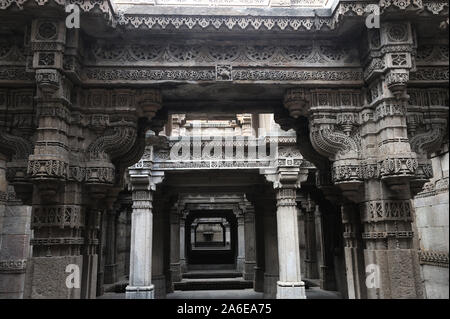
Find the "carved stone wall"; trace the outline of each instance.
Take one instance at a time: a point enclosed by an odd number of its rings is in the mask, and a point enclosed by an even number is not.
[[[210,8],[194,12],[191,7],[180,14],[169,2],[132,5],[105,0],[0,0],[0,18],[5,21],[0,44],[0,154],[5,163],[2,173],[23,204],[32,206],[33,255],[28,264],[25,296],[36,298],[94,298],[98,272],[101,283],[106,259],[105,232],[102,225],[124,183],[125,168],[137,163],[134,168],[161,179],[165,170],[214,169],[266,169],[269,181],[279,188],[282,179],[292,179],[300,170],[303,174],[316,169],[299,154],[304,152],[317,168],[317,186],[340,205],[350,201],[356,203],[363,227],[361,236],[365,265],[376,264],[383,270],[382,287],[368,291],[369,298],[422,297],[418,277],[419,259],[426,269],[432,263],[442,264],[442,254],[427,246],[425,225],[431,227],[432,221],[416,221],[424,249],[418,256],[414,241],[414,211],[410,201],[436,173],[439,156],[445,163],[445,155],[439,154],[448,126],[448,2],[441,0],[340,1],[333,7],[302,10],[303,1],[251,1],[269,8]],[[282,126],[289,126],[306,136],[281,136],[277,141],[280,145],[275,169],[268,161],[228,161],[224,158],[209,158],[205,161],[169,161],[167,150],[179,140],[170,140],[154,154],[145,153],[145,131],[149,128],[159,133],[173,109],[217,111],[251,114],[264,102]],[[95,33],[84,23],[81,30],[67,29],[63,17],[66,3],[79,4],[84,17],[96,22]],[[82,288],[70,290],[65,286],[66,264],[75,264],[83,270]],[[367,12],[374,3],[381,7],[381,29],[365,29],[364,24]],[[416,200],[419,216],[429,207],[439,210],[433,203],[420,203],[430,183]],[[241,118],[243,131],[248,129],[248,118]],[[440,178],[432,180],[436,188],[446,181]],[[316,5],[318,1],[306,1],[306,5]],[[292,147],[297,142],[301,152]],[[149,226],[152,220],[142,217]]]
[[[418,194],[414,199],[415,213],[416,218],[415,222],[417,227],[420,246],[419,256],[425,288],[425,293],[428,298],[448,298],[448,275],[449,271],[448,256],[449,252],[448,241],[442,239],[448,237],[449,230],[448,211],[449,207],[448,190],[448,141],[441,152],[433,155],[432,160],[434,176],[431,181],[425,184],[423,191]]]

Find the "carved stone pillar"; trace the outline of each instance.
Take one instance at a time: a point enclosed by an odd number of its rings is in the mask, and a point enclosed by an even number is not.
[[[277,191],[277,228],[278,248],[279,270],[279,280],[277,283],[277,299],[306,299],[304,282],[301,280],[300,257],[298,237],[296,198],[296,188],[279,188]]]
[[[154,299],[154,287],[152,283],[152,257],[153,229],[152,192],[149,186],[149,181],[133,185],[132,197],[133,201],[131,240],[130,267],[129,284],[126,289],[126,299]],[[147,175],[141,179],[149,178]]]
[[[250,203],[247,203],[244,215],[245,241],[245,259],[244,272],[243,276],[245,280],[253,281],[255,272],[256,260],[255,234],[255,213]]]
[[[99,260],[99,237],[101,225],[101,212],[97,209],[90,209],[86,215],[86,223],[84,235],[85,240],[85,244],[82,250],[83,258],[82,285],[81,294],[81,298],[88,299],[92,299],[96,298],[98,286],[97,283],[97,279]],[[103,280],[99,283],[103,284]]]
[[[153,195],[157,184],[163,180],[164,176],[152,172],[153,154],[153,147],[146,148],[146,154],[140,162],[129,168],[128,172],[130,177],[130,181],[132,193],[133,206],[131,230],[130,269],[129,284],[126,288],[126,299],[154,299],[155,295],[155,288],[152,282],[153,249],[154,245],[153,240]],[[163,231],[165,228],[163,224],[159,226],[159,231]],[[162,284],[165,288],[165,279]],[[144,159],[147,162],[143,164]],[[161,243],[163,249],[164,245]]]
[[[255,193],[248,193],[246,196],[253,206],[255,213],[254,221],[255,241],[255,261],[256,263],[254,269],[254,290],[257,292],[264,292],[265,284],[264,286],[265,260],[265,254],[266,248],[265,241],[267,240],[265,234],[265,213],[263,212],[270,210],[271,206],[269,199],[269,194],[265,192],[264,186],[256,188]],[[273,211],[275,210],[275,206],[272,201]]]
[[[180,248],[180,267],[181,273],[185,273],[187,271],[186,258],[186,217],[184,213],[180,215],[180,227],[179,225],[180,231],[179,237],[180,239],[180,244],[179,242]]]
[[[180,231],[180,216],[176,205],[170,210],[170,237],[171,235],[170,242],[170,267],[171,277],[172,283],[181,281],[182,277],[181,276],[180,251],[181,247],[180,246],[181,242]]]
[[[156,209],[154,216],[154,226],[152,244],[153,245],[152,252],[152,283],[154,286],[154,299],[164,299],[166,296],[166,284],[164,256],[165,252],[165,238],[164,234],[167,229],[165,225],[167,213],[162,209]]]
[[[264,239],[264,254],[265,258],[264,279],[264,299],[272,299],[276,298],[277,294],[277,283],[279,279],[278,247],[277,242],[277,219],[274,211],[266,210],[263,213]]]
[[[237,218],[237,252],[236,265],[237,271],[242,272],[244,271],[245,255],[245,230],[244,226],[245,222],[244,217],[240,209]]]
[[[320,205],[315,205],[315,210],[314,214],[315,218],[317,252],[319,252],[318,259],[319,270],[320,286],[321,289],[335,291],[337,288],[335,270],[335,247],[333,237],[334,233],[330,228],[340,228],[336,223],[334,219],[330,221],[327,219],[331,217],[337,212],[332,211],[325,215],[321,210]]]
[[[361,226],[358,211],[351,203],[346,203],[341,206],[341,211],[342,221],[344,228],[344,247],[346,270],[347,283],[348,299],[362,299],[366,298],[365,275],[365,271],[361,232]]]
[[[262,210],[258,209],[258,214],[255,214],[255,227],[256,249],[256,264],[254,270],[254,290],[257,292],[264,292],[264,279],[265,259],[264,246],[265,248],[264,239],[264,228],[263,215]]]
[[[315,212],[315,203],[308,196],[302,204],[303,209],[304,213],[305,235],[305,267],[306,265],[305,274],[306,278],[314,279],[319,277],[318,270],[317,252],[316,241]]]
[[[106,212],[107,233],[106,240],[107,244],[106,249],[105,272],[105,279],[104,277],[105,284],[111,283],[115,283],[117,280],[117,237],[116,239],[117,228],[116,230],[118,216],[119,214],[120,205],[118,202],[116,205],[112,205],[111,209],[107,209]]]

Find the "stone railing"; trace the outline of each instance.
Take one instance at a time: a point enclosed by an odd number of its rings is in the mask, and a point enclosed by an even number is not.
[[[154,171],[206,169],[272,169],[284,165],[295,165],[315,169],[312,164],[304,160],[297,147],[295,135],[290,135],[263,136],[258,138],[252,137],[217,136],[189,137],[152,137],[142,158],[133,168],[150,168]]]

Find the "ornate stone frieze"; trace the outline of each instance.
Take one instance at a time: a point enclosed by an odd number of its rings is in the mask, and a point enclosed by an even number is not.
[[[448,178],[444,178],[434,181],[432,181],[425,183],[421,191],[417,194],[415,198],[421,198],[434,196],[440,193],[449,191],[449,178],[447,177]]]
[[[81,207],[76,205],[53,205],[49,206],[33,206],[32,227],[35,228],[45,227],[76,228],[84,227],[84,214]]]
[[[238,16],[214,16],[210,15],[198,16],[180,16],[167,14],[163,16],[161,15],[154,15],[150,16],[126,14],[127,13],[119,14],[118,21],[119,24],[130,28],[169,29],[195,29],[199,28],[206,29],[223,29],[232,30],[236,29],[257,30],[291,30],[295,31],[302,30],[310,31],[315,30],[332,30],[337,28],[343,17],[348,16],[357,16],[362,17],[373,8],[373,4],[379,4],[379,1],[369,2],[354,2],[340,1],[331,15],[318,17],[300,16],[286,16],[280,17],[274,16],[266,17],[262,16],[258,17]],[[410,7],[418,9],[422,8],[434,14],[439,14],[447,9],[449,4],[442,0],[422,2],[421,0],[387,0],[380,3],[382,12],[386,11],[386,9],[405,10]]]
[[[333,165],[332,174],[332,178],[333,182],[337,183],[375,179],[379,179],[397,177],[403,177],[408,176],[420,179],[430,179],[433,175],[431,164],[427,163],[419,163],[417,159],[404,157],[405,158],[389,158],[377,161],[376,163],[369,163],[363,160],[350,164],[342,165],[342,163],[337,163]]]
[[[24,273],[26,270],[27,260],[25,259],[16,259],[14,260],[0,260],[0,273]]]
[[[448,2],[441,0],[388,0],[368,2],[340,1],[329,16],[281,16],[277,17],[271,16],[244,16],[190,15],[174,15],[169,12],[162,14],[147,15],[126,13],[120,6],[116,11],[108,0],[71,0],[67,2],[77,4],[85,12],[101,12],[105,17],[107,22],[113,26],[119,25],[130,28],[166,29],[207,29],[216,30],[220,29],[235,30],[291,30],[295,31],[300,30],[312,31],[317,30],[335,30],[344,16],[358,16],[362,19],[374,4],[379,4],[383,14],[387,9],[392,10],[422,9],[434,15],[438,15],[448,11]],[[0,0],[0,10],[8,9],[13,5],[23,10],[33,0]],[[59,5],[64,6],[67,1],[57,0],[34,0],[40,7],[52,1]]]
[[[114,82],[118,81],[127,83],[140,82],[177,81],[208,81],[212,82],[217,80],[216,67],[207,68],[199,67],[198,68],[182,69],[177,68],[153,69],[144,68],[128,69],[92,68],[85,68],[83,72],[83,79],[88,83],[97,83]],[[285,81],[292,82],[302,82],[306,81],[323,83],[339,81],[345,83],[358,84],[362,84],[362,72],[355,70],[314,70],[265,69],[253,68],[233,68],[231,72],[231,81],[260,81],[281,82]]]
[[[362,233],[362,238],[366,240],[378,240],[382,239],[386,240],[391,238],[398,239],[409,239],[413,238],[414,234],[412,231],[384,231],[380,232],[366,232]]]
[[[440,267],[448,268],[449,266],[449,253],[447,252],[436,251],[430,250],[419,250],[419,260],[422,265],[430,265]]]
[[[1,66],[0,67],[0,84],[1,82],[5,82],[7,81],[8,83],[15,82],[24,83],[24,84],[28,83],[32,83],[35,81],[35,77],[33,73],[26,72],[25,68],[23,67]]]
[[[82,245],[85,243],[85,239],[81,237],[63,237],[57,238],[53,237],[51,238],[34,238],[30,240],[31,245],[36,246],[47,246],[66,245]]]
[[[28,165],[27,173],[32,177],[37,178],[63,178],[63,179],[67,177],[68,169],[68,163],[54,159],[56,160],[29,160]]]
[[[117,65],[124,63],[142,66],[158,66],[162,63],[168,66],[173,65],[180,65],[195,62],[197,66],[212,64],[217,64],[237,66],[259,66],[263,61],[266,65],[275,66],[313,66],[317,65],[358,66],[357,49],[346,42],[340,46],[328,41],[312,41],[297,45],[285,42],[281,42],[276,45],[272,42],[265,44],[257,44],[236,42],[228,45],[220,43],[211,42],[207,44],[201,41],[197,44],[169,43],[164,42],[125,44],[126,45],[103,44],[97,43],[88,51],[91,58],[86,61],[86,65],[106,66]]]
[[[417,51],[415,57],[417,66],[424,66],[424,67],[432,65],[448,65],[449,57],[449,44],[424,44],[418,46]]]
[[[433,83],[440,82],[449,82],[449,69],[448,65],[443,67],[418,67],[416,72],[411,72],[409,80],[410,83],[418,83],[435,82]]]
[[[369,201],[361,204],[361,220],[364,222],[372,222],[393,221],[397,221],[401,220],[406,221],[412,221],[412,211],[411,202],[408,200],[381,200],[377,201]]]

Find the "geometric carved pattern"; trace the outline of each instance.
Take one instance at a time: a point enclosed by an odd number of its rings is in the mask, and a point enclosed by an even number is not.
[[[32,228],[49,227],[58,227],[62,228],[66,227],[71,228],[79,228],[84,226],[84,214],[83,214],[80,206],[74,205],[55,205],[51,206],[46,205],[46,206],[33,206],[32,224]]]
[[[409,200],[380,200],[376,201],[369,201],[361,204],[361,220],[364,222],[368,222],[393,221],[397,221],[401,220],[406,221],[412,221],[412,209],[411,204]]]
[[[21,259],[17,260],[0,260],[0,273],[22,273],[26,271],[26,259]]]
[[[421,264],[433,265],[434,266],[448,268],[449,266],[449,253],[447,252],[443,252],[428,250],[427,251],[423,250],[419,250],[419,260]]]

